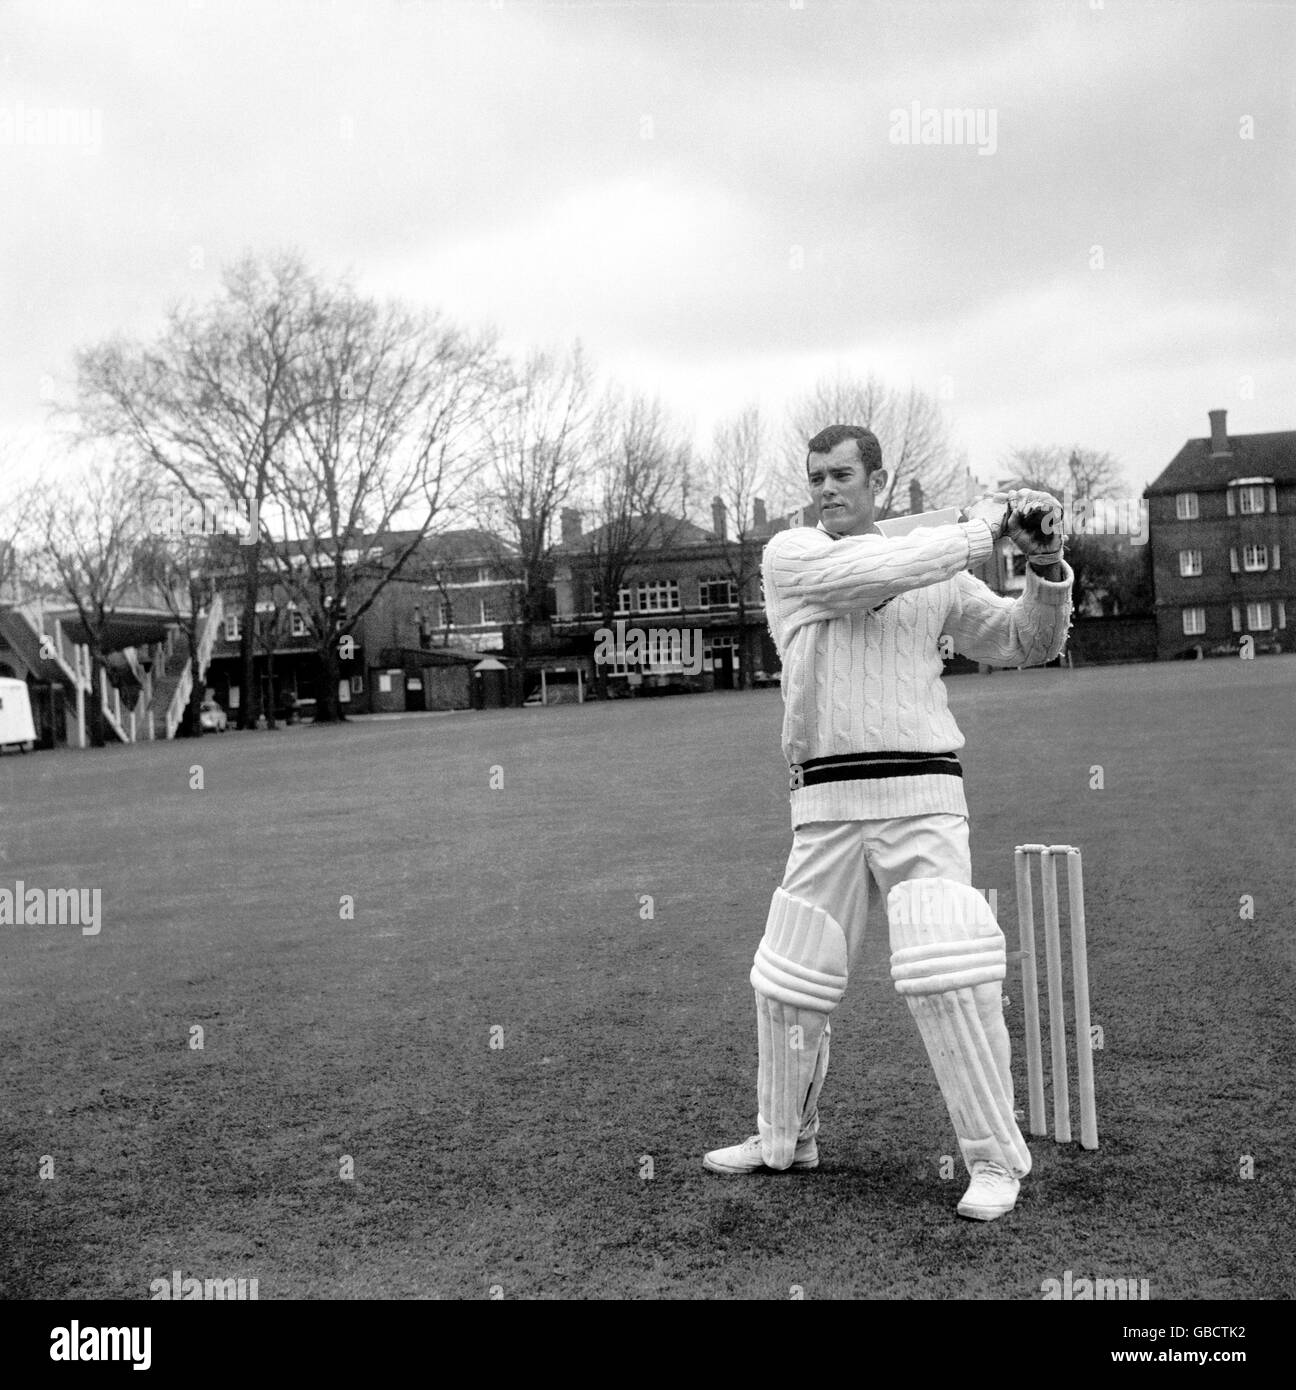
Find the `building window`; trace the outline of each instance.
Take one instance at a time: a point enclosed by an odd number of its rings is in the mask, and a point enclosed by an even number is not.
[[[495,624],[504,622],[506,618],[507,604],[504,596],[500,595],[484,597],[480,600],[481,624]]]
[[[679,609],[679,589],[678,582],[674,580],[643,581],[638,584],[638,612],[645,613],[675,611]]]
[[[294,608],[290,614],[290,625],[291,635],[298,638],[306,636],[308,631],[306,622],[302,614]]]
[[[1181,493],[1176,495],[1176,519],[1181,520],[1198,519],[1198,498],[1196,493]]]
[[[1272,629],[1273,623],[1271,604],[1267,601],[1248,602],[1246,607],[1247,629],[1253,631],[1268,631]]]
[[[704,609],[713,608],[728,608],[735,607],[738,601],[736,584],[729,578],[713,577],[700,580],[699,597],[700,607]]]
[[[224,635],[227,642],[238,642],[241,638],[241,617],[236,614],[229,614],[224,621]]]
[[[1242,631],[1242,616],[1240,606],[1234,603],[1231,607],[1231,612],[1232,628],[1233,632],[1238,633]]]
[[[452,625],[453,617],[453,610],[451,602],[447,599],[441,599],[438,604],[438,626],[446,628]]]
[[[1281,630],[1286,628],[1286,622],[1285,601],[1280,599],[1276,601],[1277,617],[1277,625]]]
[[[1256,485],[1240,487],[1238,491],[1238,504],[1240,513],[1244,515],[1264,513],[1266,501],[1266,490],[1264,486]]]
[[[1268,569],[1268,560],[1267,547],[1263,545],[1248,545],[1243,548],[1243,569],[1249,572],[1262,571]]]
[[[362,675],[352,675],[350,678],[350,690],[353,695],[362,695],[364,691],[364,680]]]
[[[619,587],[614,616],[628,616],[631,609],[631,591],[628,585]],[[592,611],[601,615],[603,610],[601,591],[598,585],[592,585],[591,590]]]
[[[1187,636],[1204,635],[1206,630],[1205,609],[1200,606],[1182,609],[1182,619],[1183,633]]]
[[[1202,552],[1198,550],[1185,550],[1179,552],[1179,572],[1182,577],[1200,576],[1202,572]]]

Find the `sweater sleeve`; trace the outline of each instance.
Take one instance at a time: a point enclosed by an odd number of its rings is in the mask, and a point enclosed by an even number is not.
[[[1071,620],[1073,571],[1063,562],[1063,579],[1056,581],[1043,580],[1030,566],[1026,567],[1026,590],[1015,600],[996,595],[986,584],[968,573],[956,576],[955,597],[941,634],[951,637],[955,650],[974,660],[1001,666],[1026,666],[1043,664],[1059,655],[1065,644]]]
[[[775,535],[766,546],[762,568],[769,625],[780,653],[793,631],[807,623],[876,608],[899,593],[940,583],[990,555],[993,543],[989,525],[981,519],[966,523],[919,529],[902,536],[889,538],[876,534],[835,538],[818,528],[796,527]]]

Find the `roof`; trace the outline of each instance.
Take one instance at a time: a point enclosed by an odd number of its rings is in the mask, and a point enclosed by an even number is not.
[[[1195,490],[1204,491],[1224,489],[1233,479],[1259,476],[1270,477],[1277,483],[1296,483],[1296,431],[1229,436],[1230,457],[1215,459],[1211,457],[1210,438],[1189,439],[1171,462],[1145,490],[1147,496]]]
[[[651,548],[668,548],[717,543],[715,534],[699,527],[686,519],[660,512],[646,514],[638,519],[640,535],[636,537],[636,543]],[[582,534],[578,543],[555,547],[560,552],[574,553],[593,550],[609,528],[605,525],[592,528]]]
[[[431,562],[447,562],[474,559],[496,559],[516,552],[517,547],[504,539],[484,530],[467,528],[428,535],[423,543],[422,550],[425,557]]]

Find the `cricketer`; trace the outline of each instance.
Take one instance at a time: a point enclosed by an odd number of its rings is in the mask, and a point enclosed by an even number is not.
[[[808,441],[807,478],[819,522],[774,535],[762,557],[767,617],[783,666],[783,748],[791,770],[792,848],[750,971],[758,1018],[757,1134],[741,1144],[708,1152],[702,1161],[713,1172],[732,1175],[818,1167],[818,1100],[829,1062],[830,1015],[842,998],[873,912],[887,911],[893,980],[912,1012],[938,1080],[971,1182],[956,1209],[965,1217],[988,1221],[1012,1211],[1032,1159],[1015,1119],[1009,1038],[1001,1010],[1006,943],[985,899],[971,887],[968,814],[958,753],[965,741],[947,705],[942,676],[944,649],[999,666],[1041,665],[1062,652],[1070,623],[1072,572],[1063,560],[1062,506],[1047,493],[1024,490],[980,499],[963,510],[965,520],[884,537],[875,523],[876,502],[888,483],[879,441],[866,427],[834,424]],[[967,569],[988,558],[1002,534],[1028,556],[1025,592],[1014,600],[998,596]]]

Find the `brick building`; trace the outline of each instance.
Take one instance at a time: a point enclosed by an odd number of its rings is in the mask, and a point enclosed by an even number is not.
[[[368,713],[469,707],[473,703],[472,670],[482,652],[501,649],[505,627],[513,620],[517,582],[509,577],[506,545],[483,532],[463,529],[429,537],[359,619],[354,630],[351,655],[339,661],[339,697],[345,713]],[[306,615],[298,611],[285,587],[268,571],[257,606],[258,638],[254,663],[264,709],[272,678],[280,714],[286,712],[288,694],[308,708],[318,697],[322,671],[317,644]],[[242,573],[236,569],[216,576],[225,606],[206,681],[227,711],[239,708]],[[364,562],[409,543],[412,533],[392,533],[346,555],[344,561],[362,571]]]
[[[1209,411],[1210,437],[1191,439],[1146,490],[1155,595],[1158,655],[1160,659],[1237,652],[1248,636],[1256,651],[1296,650],[1288,613],[1296,624],[1296,586],[1292,566],[1296,561],[1296,431],[1232,436],[1227,434],[1225,410]]]
[[[613,604],[612,659],[604,663],[613,694],[636,687],[646,693],[667,689],[728,689],[773,675],[780,668],[765,619],[759,569],[765,542],[793,518],[768,516],[763,500],[753,505],[753,523],[739,539],[731,534],[722,502],[713,503],[711,531],[681,517],[659,514],[639,519],[641,555],[629,568]],[[592,679],[605,621],[597,577],[600,529],[582,532],[580,512],[564,510],[562,544],[556,549],[554,635],[578,652],[583,675]]]

